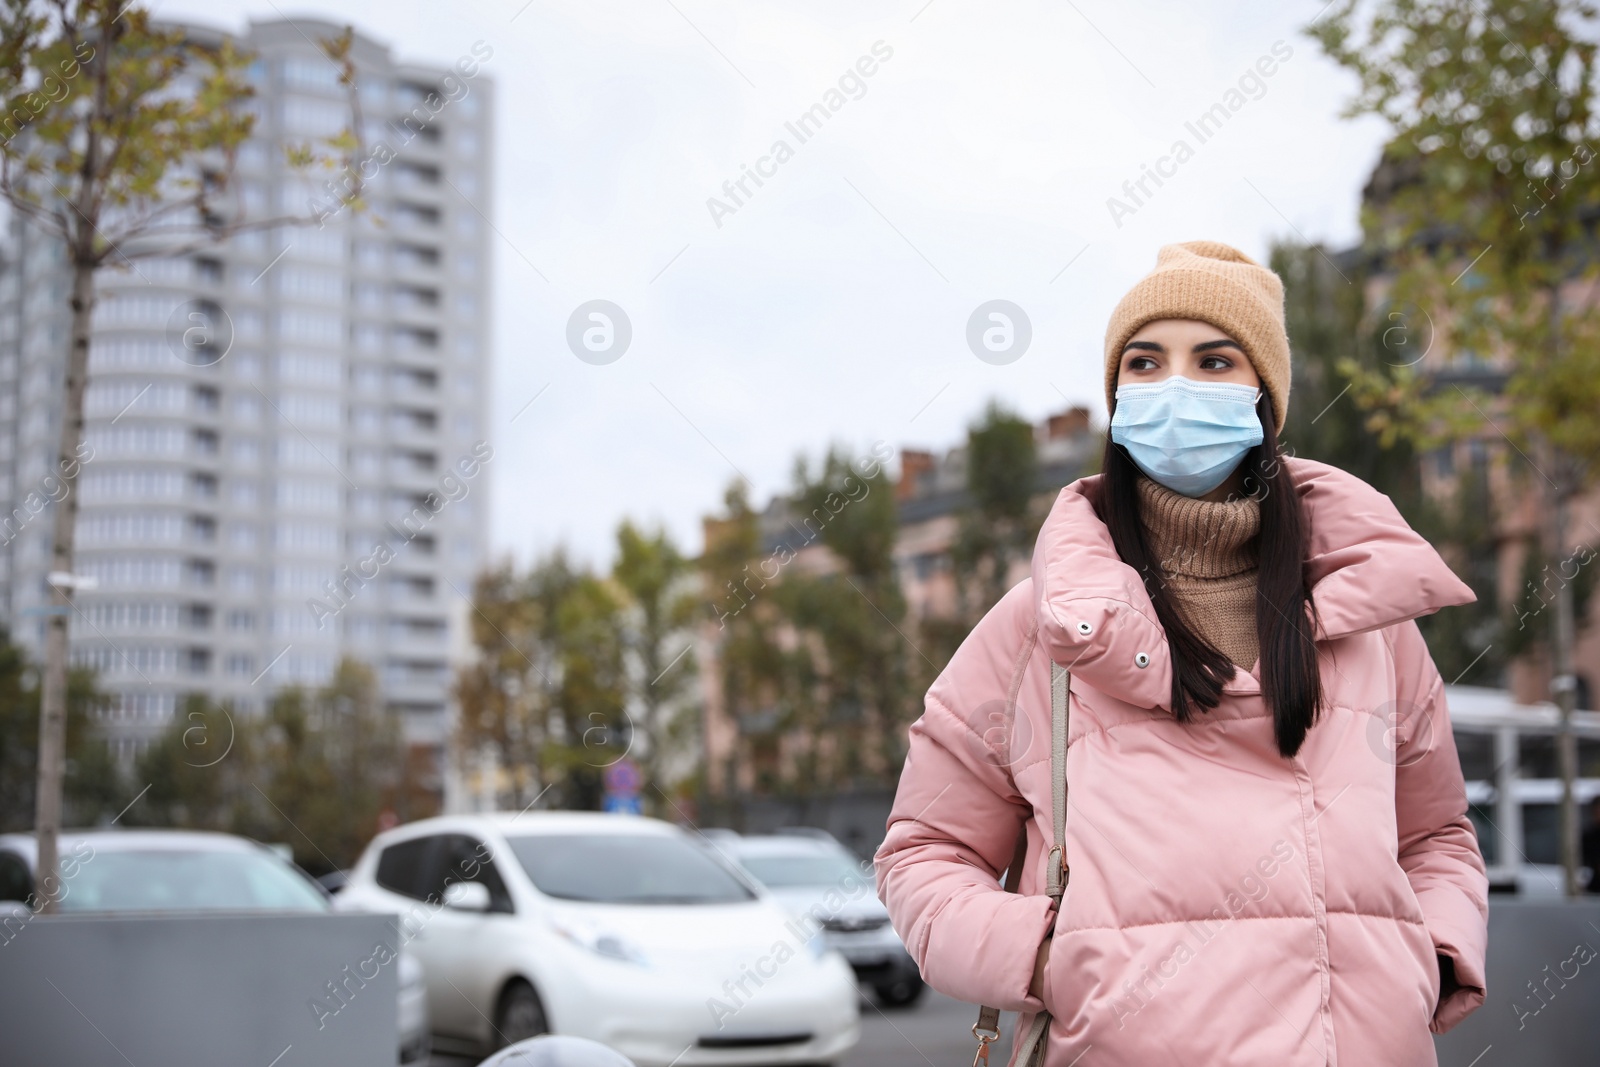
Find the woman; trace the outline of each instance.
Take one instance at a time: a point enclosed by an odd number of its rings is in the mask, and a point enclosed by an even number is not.
[[[1106,386],[1113,417],[1102,470],[1063,489],[1037,538],[1031,573],[982,618],[926,695],[876,864],[879,893],[929,985],[960,999],[1020,1013],[1018,1034],[1048,1010],[1044,1065],[1434,1065],[1433,1040],[1484,1002],[1487,888],[1439,678],[1414,619],[1475,597],[1380,492],[1332,466],[1283,456],[1276,441],[1287,411],[1291,368],[1280,278],[1226,244],[1192,242],[1162,248],[1156,268],[1117,305],[1106,334]],[[1058,907],[1046,892],[1051,816],[1051,660],[1070,670],[1065,857],[1070,874]],[[996,884],[1024,824],[1028,838],[1018,894]]]

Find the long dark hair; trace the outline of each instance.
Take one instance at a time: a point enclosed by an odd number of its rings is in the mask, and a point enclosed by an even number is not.
[[[1243,460],[1245,492],[1261,504],[1255,613],[1264,701],[1272,709],[1279,752],[1287,758],[1296,754],[1317,717],[1324,697],[1314,637],[1315,613],[1304,568],[1308,552],[1308,532],[1293,481],[1278,445],[1272,404],[1264,389],[1256,407],[1264,438]],[[1183,622],[1176,611],[1158,561],[1154,560],[1139,512],[1136,484],[1141,473],[1123,448],[1106,436],[1100,511],[1120,558],[1140,573],[1168,639],[1173,667],[1171,707],[1179,722],[1191,721],[1197,705],[1201,712],[1216,707],[1235,667],[1228,657]]]

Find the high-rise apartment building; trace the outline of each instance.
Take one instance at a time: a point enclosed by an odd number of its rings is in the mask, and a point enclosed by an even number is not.
[[[284,685],[324,683],[343,654],[371,663],[411,742],[442,751],[451,718],[452,658],[465,645],[466,595],[486,552],[489,340],[492,50],[480,43],[450,68],[396,62],[386,47],[359,35],[354,39],[367,211],[341,210],[322,182],[288,167],[283,147],[336,134],[352,121],[348,94],[317,42],[341,31],[335,24],[298,20],[252,23],[237,43],[254,53],[256,133],[239,154],[238,193],[247,218],[322,215],[321,222],[241,233],[219,245],[100,273],[86,405],[88,457],[80,473],[77,571],[98,583],[79,592],[71,630],[73,663],[95,667],[109,695],[103,726],[121,756],[131,758],[173,720],[187,693],[204,693],[251,713]],[[28,504],[51,494],[68,324],[63,250],[38,231],[13,220],[0,273],[0,605],[18,642],[40,654],[49,565],[49,510],[33,515]]]

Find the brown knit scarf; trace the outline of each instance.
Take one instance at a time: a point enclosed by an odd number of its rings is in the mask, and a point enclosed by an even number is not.
[[[1247,673],[1258,659],[1255,604],[1258,560],[1257,541],[1260,525],[1260,503],[1252,498],[1215,502],[1186,497],[1142,475],[1137,482],[1138,502],[1153,559],[1165,576],[1165,584],[1176,610],[1185,623]]]

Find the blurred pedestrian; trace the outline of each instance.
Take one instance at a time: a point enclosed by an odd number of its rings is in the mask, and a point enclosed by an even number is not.
[[[1106,332],[1105,389],[1112,414],[1101,472],[1061,491],[1036,541],[1031,574],[984,616],[928,691],[924,714],[914,724],[886,839],[875,856],[880,894],[930,986],[961,999],[1019,1013],[1020,1064],[1325,1064],[1435,1065],[1433,1039],[1483,1003],[1488,890],[1445,704],[1444,687],[1414,619],[1475,597],[1384,496],[1353,475],[1280,449],[1292,378],[1281,279],[1229,245],[1198,241],[1161,248],[1156,267],[1118,303]],[[1059,831],[1051,795],[1059,750],[1068,790]],[[1069,713],[1061,743],[1051,733],[1055,696]],[[1015,895],[996,881],[1009,865],[1022,875]],[[985,1014],[979,1040],[998,1029]]]

